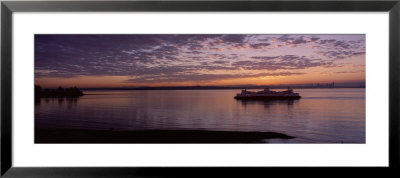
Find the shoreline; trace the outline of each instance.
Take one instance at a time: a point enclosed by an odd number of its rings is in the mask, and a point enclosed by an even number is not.
[[[244,88],[195,88],[191,89],[185,88],[151,88],[153,89],[145,88],[83,88],[80,90],[85,91],[94,91],[98,90],[105,91],[114,91],[112,90],[121,91],[148,91],[167,90],[178,90],[176,91],[183,90],[240,90],[244,89],[253,90],[265,89],[263,88],[248,88],[242,87]],[[364,89],[367,87],[336,87],[332,88],[322,87],[318,88],[316,87],[312,88],[302,87],[289,87],[292,89],[297,89],[295,90],[304,89]],[[275,89],[279,90],[284,89],[288,89],[286,88],[269,88],[275,90]]]
[[[291,139],[295,137],[280,133],[274,132],[265,132],[219,131],[197,130],[147,130],[125,131],[103,130],[68,129],[62,128],[53,129],[35,128],[34,140],[35,144],[58,143],[138,143],[136,144],[145,143],[151,143],[155,144],[162,143],[264,143],[263,139]]]

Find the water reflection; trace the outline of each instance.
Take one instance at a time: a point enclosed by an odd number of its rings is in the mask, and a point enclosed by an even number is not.
[[[88,95],[68,98],[42,98],[35,102],[35,128],[67,128],[117,130],[140,130],[147,129],[151,130],[182,129],[227,131],[248,131],[267,132],[271,131],[291,135],[296,137],[320,142],[349,143],[365,143],[365,89],[327,89],[321,90],[313,89],[300,91],[303,97],[298,100],[237,100],[232,97],[236,95],[237,90],[207,90],[151,91],[87,91]]]
[[[278,106],[287,105],[289,109],[290,108],[291,108],[296,104],[298,104],[300,100],[237,100],[237,102],[241,104],[244,108],[247,108],[248,106],[257,105],[261,105],[265,107],[267,109],[271,108],[269,107],[280,105]]]
[[[46,104],[53,103],[57,102],[57,103],[60,107],[64,105],[64,103],[66,104],[68,109],[70,109],[74,106],[76,106],[78,101],[80,97],[80,96],[76,97],[41,97],[35,98],[35,106],[39,106],[44,103],[41,102],[44,102]]]

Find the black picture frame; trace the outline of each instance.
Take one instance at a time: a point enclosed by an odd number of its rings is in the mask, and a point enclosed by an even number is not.
[[[139,11],[180,12],[191,11],[214,12],[219,11],[232,12],[241,11],[256,12],[271,11],[275,12],[279,11],[308,12],[312,11],[331,12],[389,12],[389,80],[389,167],[371,168],[343,168],[349,170],[362,170],[364,173],[373,170],[394,172],[399,166],[399,111],[400,91],[399,87],[400,75],[400,4],[400,0],[382,1],[373,0],[369,1],[309,1],[304,0],[300,1],[1,1],[1,8],[1,175],[7,177],[118,177],[175,175],[179,173],[191,173],[188,175],[211,175],[210,171],[216,171],[220,173],[241,173],[252,174],[264,172],[278,172],[282,174],[292,172],[278,168],[226,168],[168,168],[164,167],[150,168],[111,167],[105,168],[101,167],[80,168],[76,167],[54,168],[24,168],[12,166],[12,43],[12,22],[13,12],[116,12]],[[342,175],[341,171],[337,171],[330,168],[316,168],[329,171],[331,175]],[[310,168],[288,168],[303,173],[310,172]]]

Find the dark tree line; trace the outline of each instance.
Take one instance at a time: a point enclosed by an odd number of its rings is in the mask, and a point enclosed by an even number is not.
[[[47,88],[43,89],[39,86],[41,85],[35,85],[35,96],[36,98],[43,97],[75,97],[82,96],[83,94],[83,92],[76,87],[67,88],[65,89],[61,87],[61,86],[56,89],[49,89]]]

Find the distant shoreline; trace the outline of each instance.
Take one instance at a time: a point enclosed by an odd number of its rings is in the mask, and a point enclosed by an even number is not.
[[[366,88],[364,87],[335,87],[331,88],[327,87],[140,87],[136,88],[80,88],[83,90],[233,90],[252,89],[262,89],[266,88],[275,89],[285,89],[289,88],[294,89],[326,89],[345,88]]]
[[[230,143],[266,143],[261,140],[268,139],[291,139],[296,137],[274,132],[249,132],[227,131],[190,130],[147,130],[125,131],[103,130],[66,129],[62,128],[52,129],[35,128],[35,143],[156,143]]]

